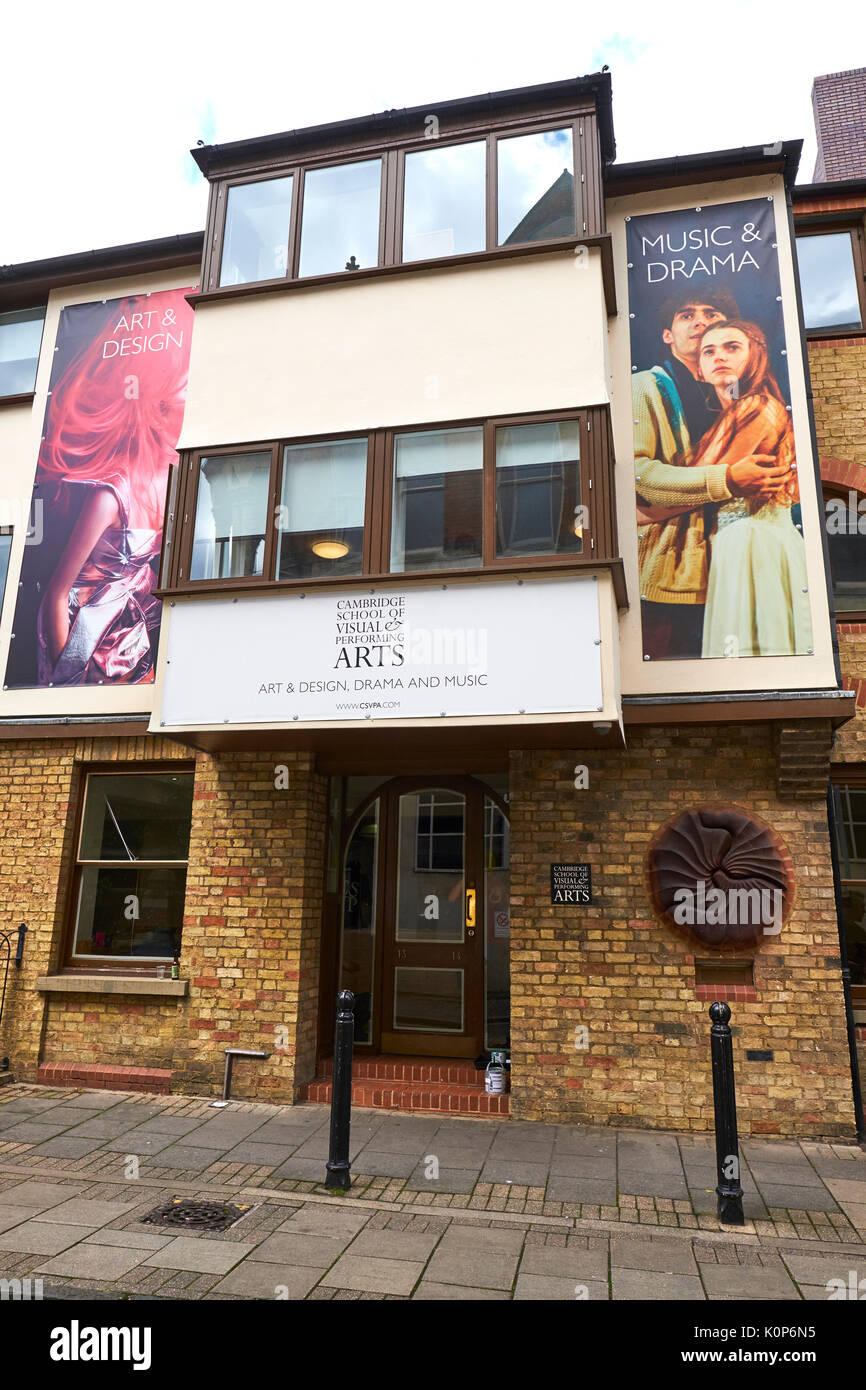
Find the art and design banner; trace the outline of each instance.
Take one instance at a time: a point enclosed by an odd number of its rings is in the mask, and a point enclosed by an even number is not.
[[[632,367],[636,502],[644,656],[650,660],[807,654],[813,647],[799,498],[773,201],[763,198],[633,217],[627,221],[628,276]]]
[[[160,621],[160,602],[152,596],[159,562],[168,469],[174,463],[185,403],[193,312],[180,289],[67,307],[61,311],[33,497],[31,531],[25,551],[6,678],[8,688],[153,682]]]

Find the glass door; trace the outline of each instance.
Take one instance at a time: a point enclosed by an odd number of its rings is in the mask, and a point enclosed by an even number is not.
[[[405,789],[399,786],[391,790],[389,812],[389,857],[385,911],[381,1039],[382,1051],[439,1056],[475,1057],[483,1048],[484,926],[482,919],[482,810],[480,789],[444,784]]]

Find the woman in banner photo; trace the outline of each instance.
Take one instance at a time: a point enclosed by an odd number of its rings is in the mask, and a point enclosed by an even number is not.
[[[39,685],[69,685],[152,681],[155,655],[151,639],[159,624],[159,601],[152,597],[161,544],[167,477],[182,423],[187,377],[187,354],[174,351],[144,351],[134,357],[104,356],[102,334],[74,359],[53,391],[50,429],[40,454],[37,482],[54,484],[53,505],[75,516],[74,502],[86,491],[65,547],[45,589],[38,616]],[[120,303],[137,308],[137,297]]]
[[[709,577],[702,649],[702,657],[755,656],[806,653],[812,645],[804,540],[792,521],[791,508],[799,497],[792,425],[782,394],[770,368],[766,336],[755,323],[735,319],[709,328],[702,336],[698,362],[701,379],[714,387],[723,411],[717,423],[705,433],[689,461],[691,465],[731,464],[748,455],[767,455],[769,467],[786,467],[780,486],[768,487],[765,495],[735,498],[718,506],[710,548]]]

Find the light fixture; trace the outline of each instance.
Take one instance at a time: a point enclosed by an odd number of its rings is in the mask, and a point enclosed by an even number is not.
[[[312,545],[313,553],[320,558],[332,560],[343,558],[349,551],[349,545],[343,541],[332,539],[315,541]]]

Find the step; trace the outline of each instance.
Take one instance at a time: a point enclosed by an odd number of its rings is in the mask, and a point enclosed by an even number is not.
[[[365,1056],[356,1054],[353,1060],[353,1080],[377,1079],[404,1082],[436,1082],[474,1086],[483,1084],[484,1072],[476,1069],[473,1062],[465,1059],[434,1058],[386,1055],[382,1056]],[[333,1059],[325,1059],[320,1064],[320,1075],[325,1079],[333,1074]]]
[[[486,1093],[483,1083],[471,1085],[451,1082],[391,1080],[385,1078],[353,1079],[352,1092],[352,1105],[358,1107],[405,1111],[484,1116],[506,1116],[509,1112],[509,1096],[505,1094],[493,1095]],[[320,1077],[300,1088],[298,1101],[312,1103],[330,1103],[332,1086],[330,1078]]]
[[[37,1073],[37,1084],[108,1090],[137,1091],[166,1095],[170,1094],[171,1071],[167,1069],[67,1062],[40,1063]]]

